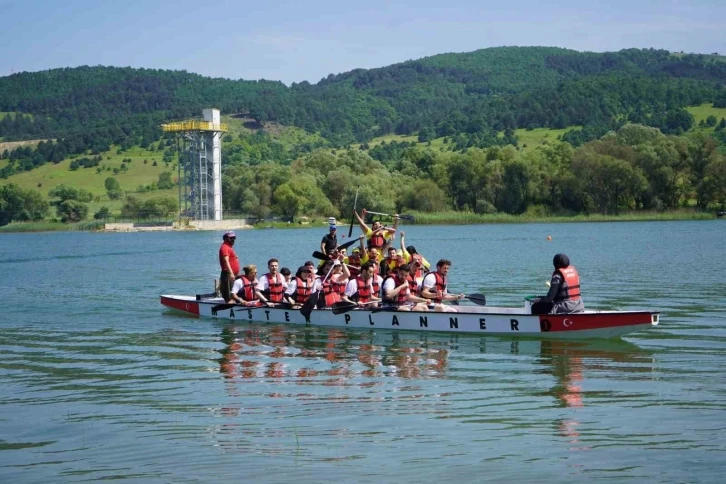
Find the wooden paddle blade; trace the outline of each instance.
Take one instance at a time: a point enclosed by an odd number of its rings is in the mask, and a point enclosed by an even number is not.
[[[357,308],[359,305],[342,301],[333,304],[332,309],[332,313],[336,315],[343,314]]]
[[[345,249],[359,242],[358,239],[353,239],[343,244],[338,246],[338,250]]]
[[[415,222],[415,217],[412,215],[399,215],[399,219],[403,220],[407,220],[413,222]]]
[[[306,319],[306,321],[309,321],[310,316],[312,312],[318,301],[320,292],[319,290],[312,293],[305,302],[301,308],[300,312]]]
[[[486,296],[483,294],[471,294],[466,296],[465,297],[474,303],[478,305],[486,306]]]

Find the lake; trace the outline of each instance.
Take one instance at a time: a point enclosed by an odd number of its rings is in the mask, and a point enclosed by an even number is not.
[[[388,331],[361,331],[201,320],[167,313],[159,303],[159,293],[196,294],[209,292],[219,272],[217,254],[222,232],[154,233],[53,233],[0,235],[0,288],[5,299],[0,318],[0,482],[84,482],[116,478],[136,482],[363,482],[486,481],[549,482],[603,480],[615,482],[722,482],[726,461],[726,220],[702,221],[404,227],[407,241],[433,263],[442,258],[453,260],[449,285],[455,292],[484,293],[490,305],[522,305],[525,295],[546,292],[555,252],[566,252],[580,273],[586,307],[606,309],[657,309],[662,311],[660,326],[616,340],[566,342]],[[326,228],[239,231],[235,248],[242,261],[264,267],[271,256],[294,271],[318,248]]]

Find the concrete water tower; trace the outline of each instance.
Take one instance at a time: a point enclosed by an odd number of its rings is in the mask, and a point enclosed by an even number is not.
[[[178,172],[179,182],[179,205],[181,214],[197,220],[222,220],[221,149],[222,136],[228,129],[226,124],[221,124],[220,110],[212,108],[203,110],[203,121],[193,120],[163,124],[162,131],[177,134],[179,154]]]

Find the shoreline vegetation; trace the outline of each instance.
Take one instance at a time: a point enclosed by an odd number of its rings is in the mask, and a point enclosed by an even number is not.
[[[453,211],[428,213],[410,212],[415,218],[415,224],[405,223],[401,226],[412,225],[467,225],[490,224],[531,223],[578,223],[611,222],[662,221],[702,220],[714,220],[718,216],[713,212],[701,212],[693,210],[684,209],[672,211],[658,212],[653,211],[643,212],[629,212],[616,215],[593,214],[587,215],[580,214],[568,216],[560,215],[536,215],[528,214],[514,215],[498,213],[492,214],[479,214],[467,212],[457,212]],[[15,222],[0,228],[0,233],[49,232],[72,231],[91,231],[104,232],[104,221],[89,221],[72,224],[57,222],[44,222]],[[327,217],[311,218],[310,222],[302,224],[297,222],[267,221],[258,222],[251,228],[256,229],[285,228],[306,228],[323,227],[328,225]],[[168,230],[171,231],[187,231],[187,229]],[[348,227],[341,220],[339,225]]]

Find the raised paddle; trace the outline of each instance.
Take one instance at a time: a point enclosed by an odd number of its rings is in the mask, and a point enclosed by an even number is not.
[[[352,212],[350,226],[348,236],[349,238],[352,237],[353,227],[355,219],[355,211],[356,209],[359,190],[359,186],[357,186],[353,209],[353,214]]]
[[[312,257],[322,260],[330,260],[330,257],[323,253],[319,251],[315,251],[312,253]],[[350,241],[336,247],[339,250],[346,249],[351,246],[358,242],[358,238]]]
[[[399,214],[398,217],[399,219],[404,220],[415,221],[415,217],[413,215],[409,215]],[[370,211],[366,211],[367,214],[378,215],[380,216],[393,217],[393,215],[385,213],[374,212]]]

